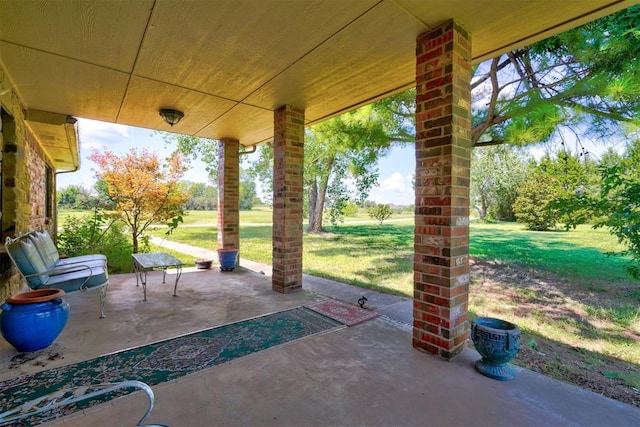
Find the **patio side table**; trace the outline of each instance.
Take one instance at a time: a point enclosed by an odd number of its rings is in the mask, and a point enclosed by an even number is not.
[[[173,296],[177,296],[177,286],[182,273],[183,262],[169,254],[160,252],[158,253],[136,253],[132,255],[133,258],[134,270],[136,274],[136,285],[139,286],[140,281],[142,284],[144,296],[144,301],[147,301],[146,293],[147,277],[147,272],[153,270],[162,269],[163,273],[163,283],[166,283],[166,270],[169,268],[176,268],[176,276]]]

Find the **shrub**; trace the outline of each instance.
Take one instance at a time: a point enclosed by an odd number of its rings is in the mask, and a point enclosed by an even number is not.
[[[81,217],[70,216],[65,221],[62,232],[58,235],[57,244],[60,253],[69,256],[75,256],[100,253],[106,256],[110,273],[121,273],[131,271],[131,262],[132,246],[130,242],[123,223],[106,215],[98,210],[94,210],[93,215]]]
[[[383,221],[391,217],[393,212],[388,204],[378,204],[368,210],[368,213],[371,218],[377,220],[381,226]]]
[[[344,215],[348,217],[355,217],[358,212],[358,207],[357,203],[349,202],[345,205],[344,210]]]
[[[549,177],[536,174],[533,179],[525,181],[519,188],[518,195],[514,203],[513,208],[517,221],[526,225],[529,230],[540,231],[545,231],[554,228],[560,215],[557,209],[552,208],[552,202],[557,199],[556,183]]]
[[[616,165],[609,167],[602,167],[601,172],[603,183],[600,196],[591,202],[591,209],[602,217],[594,224],[594,228],[607,227],[610,233],[617,237],[619,242],[624,245],[625,249],[615,254],[632,257],[626,268],[635,279],[640,279],[640,141],[636,141],[629,149],[620,165]]]

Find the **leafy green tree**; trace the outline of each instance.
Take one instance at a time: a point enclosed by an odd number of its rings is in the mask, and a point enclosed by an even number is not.
[[[188,194],[188,197],[185,203],[184,208],[187,210],[217,210],[217,189],[214,187],[206,183],[197,183],[185,181],[179,183],[182,192]]]
[[[626,249],[618,253],[622,255],[630,255],[634,261],[628,265],[628,270],[634,278],[640,279],[640,141],[635,141],[628,149],[620,162],[610,166],[601,167],[602,183],[602,189],[599,198],[595,200],[592,206],[601,219],[593,227],[606,227],[618,238],[619,242],[625,245]]]
[[[563,207],[564,201],[573,199],[575,195],[588,195],[595,194],[599,189],[596,163],[586,156],[574,155],[567,152],[558,152],[553,158],[549,153],[541,158],[532,175],[518,190],[517,204],[513,206],[518,221],[526,224],[531,230],[547,230],[554,227],[558,222],[575,224],[587,221],[590,217],[586,209],[568,209]]]
[[[167,133],[162,133],[166,144],[175,145],[175,152],[179,154],[186,164],[196,160],[201,160],[204,164],[205,169],[208,173],[211,181],[216,183],[218,174],[218,140],[203,138],[187,135]]]
[[[257,154],[255,159],[251,161],[250,166],[247,170],[247,173],[254,181],[259,183],[262,189],[262,196],[265,203],[269,205],[272,203],[273,191],[273,175],[274,155],[272,142],[260,145],[257,149]],[[305,210],[308,215],[308,206],[305,206]],[[305,157],[305,166],[306,164],[306,155]]]
[[[545,175],[554,177],[558,186],[556,190],[556,201],[552,201],[551,208],[555,210],[557,200],[567,199],[572,197],[576,194],[594,194],[598,192],[600,187],[600,179],[597,172],[597,164],[589,156],[572,155],[566,152],[558,152],[554,160],[548,155],[542,158],[538,167]],[[577,210],[572,213],[560,210],[559,222],[568,223],[579,221],[585,222],[591,219],[586,210]]]
[[[554,228],[560,216],[559,210],[553,208],[552,204],[558,197],[558,190],[559,186],[557,180],[553,177],[537,171],[533,175],[532,179],[527,180],[522,183],[519,189],[518,194],[513,207],[517,221],[526,225],[529,230],[540,231],[546,231]]]
[[[391,208],[388,204],[378,204],[372,207],[368,211],[368,215],[373,219],[378,221],[381,226],[384,221],[388,219],[392,216],[393,212]]]
[[[323,232],[324,208],[329,207],[329,219],[334,225],[343,220],[345,211],[351,200],[362,201],[366,199],[370,190],[377,182],[378,176],[377,161],[384,156],[392,145],[400,145],[414,141],[414,120],[415,90],[410,90],[382,100],[326,121],[312,127],[305,140],[305,183],[308,195],[309,219],[308,232]],[[352,183],[352,187],[347,186],[348,181]]]
[[[634,6],[558,35],[497,57],[482,64],[477,68],[472,85],[474,101],[472,140],[475,145],[503,143],[526,145],[562,138],[561,128],[579,135],[606,140],[620,131],[622,123],[638,126],[640,122],[640,62],[636,59],[640,48],[640,6]]]
[[[358,204],[351,201],[345,206],[344,215],[347,217],[355,217],[358,212]]]
[[[192,160],[200,160],[205,164],[205,168],[209,175],[211,181],[216,183],[218,174],[218,140],[208,139],[185,135],[165,134],[164,138],[167,143],[176,145],[176,153],[179,153],[188,162]],[[254,181],[256,174],[247,172],[245,169],[241,168],[240,172],[239,195],[239,209],[244,210],[251,210],[257,197],[257,192],[256,185]]]
[[[77,206],[78,201],[81,190],[80,186],[75,185],[71,185],[62,189],[57,192],[58,205],[72,208]]]
[[[110,196],[108,190],[108,183],[104,180],[99,177],[94,187],[97,194],[93,206],[98,207],[110,210],[115,209],[116,204],[114,200]]]
[[[602,154],[597,166],[598,168],[614,166],[622,161],[622,156],[616,151],[610,147]]]
[[[218,140],[186,135],[167,133],[162,133],[164,139],[166,144],[171,146],[175,145],[175,152],[181,156],[187,165],[192,161],[200,160],[204,165],[205,169],[208,173],[211,182],[217,182],[218,172]],[[241,145],[240,150],[244,150]]]
[[[304,177],[306,196],[305,209],[308,213],[309,221],[307,232],[322,232],[325,215],[325,208],[328,208],[330,221],[334,224],[342,220],[346,209],[351,200],[363,201],[378,178],[377,160],[394,144],[403,144],[413,141],[413,126],[415,91],[411,90],[377,102],[320,123],[306,130],[305,137],[305,156]],[[268,188],[272,188],[273,151],[269,145],[260,146],[258,159],[252,163],[251,172]]]
[[[71,185],[58,191],[57,194],[58,206],[76,209],[91,209],[97,206],[101,206],[99,198],[97,195],[92,194],[91,190],[79,185]]]
[[[505,144],[495,146],[479,147],[475,148],[472,153],[470,190],[472,207],[476,209],[481,219],[515,220],[513,205],[517,196],[518,189],[530,173],[532,159],[524,150]]]
[[[580,217],[574,213],[587,211],[596,219],[593,228],[606,227],[625,246],[624,250],[614,253],[620,255],[629,255],[633,260],[626,266],[630,274],[636,279],[640,279],[640,140],[636,140],[628,146],[624,154],[620,157],[610,153],[600,162],[599,169],[602,182],[599,194],[576,194],[572,197],[563,199],[559,206],[573,215],[568,216],[574,220],[568,223],[568,228],[580,223]],[[615,161],[616,156],[620,160]]]
[[[239,210],[251,210],[257,197],[256,189],[256,185],[253,179],[250,174],[249,175],[245,169],[241,169],[240,173],[239,192]]]

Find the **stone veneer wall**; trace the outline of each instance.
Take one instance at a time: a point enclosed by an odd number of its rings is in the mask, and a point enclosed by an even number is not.
[[[2,200],[1,236],[3,245],[7,237],[12,237],[30,230],[46,228],[54,236],[56,231],[51,228],[55,222],[46,217],[46,185],[45,166],[49,162],[36,138],[28,128],[24,119],[24,108],[17,95],[12,89],[2,69],[0,67],[0,86],[2,113],[0,136],[2,178],[1,185]],[[23,285],[22,281],[13,267],[7,255],[2,251],[0,255],[0,302],[4,302],[6,298],[18,292]],[[55,190],[50,193],[51,203],[55,203]],[[55,189],[55,176],[52,176],[52,185]]]

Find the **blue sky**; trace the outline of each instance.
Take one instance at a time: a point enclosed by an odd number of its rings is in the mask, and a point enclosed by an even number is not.
[[[71,185],[81,185],[88,188],[94,186],[96,165],[87,158],[94,150],[108,150],[117,154],[122,154],[134,147],[142,148],[146,147],[151,151],[163,156],[167,155],[171,152],[173,147],[167,145],[161,135],[151,130],[84,119],[79,119],[78,128],[81,150],[81,167],[78,172],[59,174],[57,178],[57,188],[61,189]],[[379,203],[387,203],[408,205],[414,203],[414,196],[411,180],[415,167],[415,161],[413,145],[403,148],[393,148],[388,155],[379,161],[379,176],[378,185],[370,193],[369,199]],[[185,175],[183,179],[195,182],[208,182],[208,177],[203,164],[194,164]]]
[[[79,119],[78,127],[81,149],[81,167],[78,172],[59,174],[57,180],[58,189],[73,185],[81,185],[90,189],[94,185],[96,165],[87,158],[94,149],[102,150],[106,149],[121,155],[133,147],[146,148],[164,157],[173,150],[173,146],[168,146],[160,134],[151,130],[83,119]],[[411,181],[415,168],[415,157],[413,144],[403,148],[398,147],[391,149],[387,156],[378,161],[379,173],[378,186],[371,190],[368,199],[380,203],[387,203],[401,205],[409,205],[414,203],[414,193]],[[605,145],[584,139],[585,148],[597,159],[607,147],[611,146],[620,152],[624,150],[626,139],[614,138]],[[185,180],[196,182],[208,182],[208,176],[203,163],[195,163],[184,176]],[[539,159],[547,148],[558,149],[558,143],[548,146],[542,145],[531,147],[530,152]],[[575,153],[581,152],[572,135],[566,136],[568,149]]]

